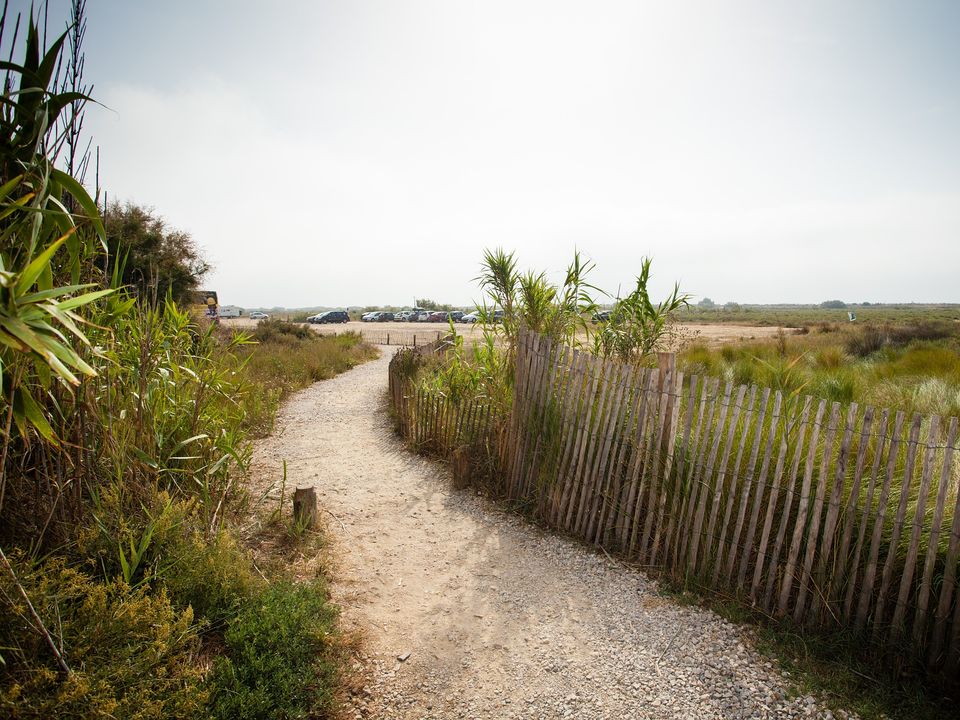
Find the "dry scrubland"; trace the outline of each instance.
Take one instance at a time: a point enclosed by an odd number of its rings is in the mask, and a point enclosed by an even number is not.
[[[344,324],[314,325],[304,325],[321,334],[340,334],[344,332],[356,332],[375,341],[385,339],[388,333],[392,335],[391,344],[397,344],[393,338],[408,339],[416,334],[425,337],[435,337],[437,332],[446,332],[450,327],[442,323],[411,323],[395,322],[371,323],[352,321]],[[773,338],[777,335],[778,326],[706,324],[691,324],[683,323],[681,327],[685,337],[692,341],[699,339],[711,346],[717,346],[732,342],[757,339]],[[457,323],[453,327],[468,341],[479,340],[482,336],[482,325]],[[225,327],[254,327],[258,321],[244,317],[222,321]],[[794,332],[789,329],[785,332]]]

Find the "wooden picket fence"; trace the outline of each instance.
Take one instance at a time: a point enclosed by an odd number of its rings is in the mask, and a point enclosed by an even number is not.
[[[344,330],[327,329],[335,326],[312,325],[314,331],[322,335],[335,336],[346,333],[359,333],[365,342],[377,345],[409,347],[417,347],[430,346],[448,335],[448,331],[442,330],[427,330],[413,331],[401,329],[396,331],[387,331],[379,329],[369,329],[365,327],[343,331]]]
[[[437,393],[415,388],[399,370],[412,351],[397,353],[390,370],[391,396],[401,433],[417,446],[461,461],[463,448],[485,449],[485,462],[495,464],[496,481],[486,487],[523,506],[543,522],[648,567],[659,568],[698,586],[739,598],[757,611],[827,632],[844,629],[890,653],[905,653],[955,682],[960,668],[960,497],[956,462],[958,420],[842,404],[697,376],[683,377],[672,354],[660,354],[658,368],[643,368],[610,361],[526,333],[517,346],[513,407],[505,417],[480,400],[456,404]],[[439,343],[418,353],[441,351]]]

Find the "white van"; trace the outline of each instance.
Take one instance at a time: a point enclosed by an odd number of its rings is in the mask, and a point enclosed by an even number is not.
[[[222,318],[238,318],[242,316],[242,312],[241,308],[234,306],[224,306],[219,309],[219,316]]]

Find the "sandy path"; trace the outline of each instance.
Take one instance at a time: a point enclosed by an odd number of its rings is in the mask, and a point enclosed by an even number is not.
[[[785,701],[782,678],[752,650],[744,631],[705,611],[677,605],[661,595],[644,575],[568,540],[546,533],[469,493],[451,490],[444,466],[409,454],[396,439],[385,410],[388,351],[381,358],[300,392],[283,408],[276,433],[257,447],[253,477],[277,477],[282,459],[288,462],[289,484],[316,485],[321,504],[339,519],[328,524],[341,566],[333,591],[347,627],[363,629],[367,686],[348,713],[358,718],[698,718],[828,717],[810,698]]]

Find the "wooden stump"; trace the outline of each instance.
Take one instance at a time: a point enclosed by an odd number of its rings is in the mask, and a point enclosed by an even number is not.
[[[305,528],[313,528],[316,524],[318,511],[316,490],[312,487],[306,488],[297,488],[294,493],[293,498],[293,518],[295,523],[299,526]]]
[[[470,475],[471,465],[470,452],[468,447],[459,447],[454,450],[451,458],[453,477],[453,484],[456,489],[463,489],[470,485]]]

